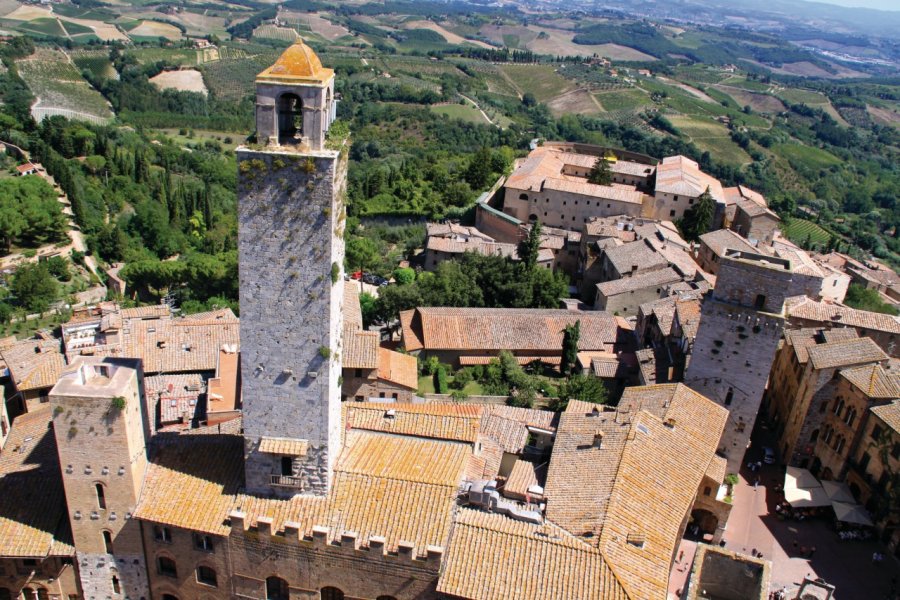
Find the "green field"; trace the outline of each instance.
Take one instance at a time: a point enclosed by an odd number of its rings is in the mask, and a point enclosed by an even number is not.
[[[783,227],[785,235],[792,241],[799,244],[805,244],[808,239],[810,243],[822,246],[826,245],[832,237],[827,231],[818,225],[808,220],[796,218],[792,218],[787,226]]]
[[[794,168],[798,168],[803,167],[815,170],[827,168],[840,163],[840,159],[829,153],[821,149],[796,143],[787,143],[774,146],[771,149],[777,154],[788,160]]]
[[[594,95],[606,111],[610,112],[618,110],[636,110],[652,104],[652,102],[648,95],[638,90],[618,90]]]
[[[72,59],[78,69],[82,71],[88,70],[93,76],[102,79],[115,78],[116,72],[108,57],[108,51],[94,51],[84,50],[71,53]]]
[[[134,56],[139,64],[149,64],[164,61],[183,66],[197,65],[197,51],[189,48],[150,48],[137,48],[126,51],[126,55]]]
[[[677,115],[673,116],[667,116],[670,122],[702,150],[708,151],[719,160],[736,165],[752,162],[750,156],[741,148],[731,140],[729,130],[720,123],[704,118]]]
[[[36,35],[42,36],[65,37],[65,32],[57,19],[47,18],[37,18],[22,24],[17,27],[20,31]]]
[[[553,66],[545,65],[504,65],[499,67],[514,83],[520,93],[532,92],[539,102],[545,102],[573,89],[574,84],[557,73]]]
[[[230,100],[240,100],[253,92],[256,75],[274,62],[278,55],[277,51],[272,49],[270,54],[261,54],[246,58],[221,60],[203,64],[200,69],[204,76],[204,81],[214,96]]]
[[[820,104],[825,104],[829,102],[827,98],[823,94],[814,91],[794,88],[789,88],[776,92],[777,96],[791,103],[800,103],[813,105]]]
[[[445,105],[434,105],[429,108],[434,113],[447,116],[453,119],[460,119],[471,123],[484,124],[488,123],[478,109],[471,105],[451,104]]]
[[[32,108],[32,112],[37,119],[47,115],[58,114],[70,116],[67,111],[82,114],[86,118],[110,118],[112,114],[103,96],[88,84],[63,52],[46,48],[39,48],[32,56],[17,62],[19,73],[38,100]]]

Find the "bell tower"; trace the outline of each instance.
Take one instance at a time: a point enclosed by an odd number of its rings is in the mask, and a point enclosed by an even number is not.
[[[334,99],[334,70],[324,68],[314,51],[299,40],[286,50],[276,62],[257,76],[256,83],[257,92],[256,113],[257,141],[265,145],[300,145],[314,151],[323,150],[326,132],[336,116],[336,103]]]
[[[247,491],[285,498],[299,493],[318,495],[327,493],[334,463],[340,450],[340,392],[345,208],[347,163],[343,140],[326,140],[326,134],[335,116],[334,72],[323,68],[315,52],[299,41],[257,77],[257,145],[238,148],[238,195],[243,421],[245,445],[245,476]]]

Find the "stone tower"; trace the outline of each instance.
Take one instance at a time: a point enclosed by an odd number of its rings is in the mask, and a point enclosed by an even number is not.
[[[701,320],[684,381],[688,386],[728,409],[730,416],[720,442],[720,452],[728,459],[728,473],[737,473],[740,468],[760,406],[784,324],[784,301],[793,277],[790,261],[748,252],[728,250],[720,265],[715,288],[704,300],[701,311]]]
[[[257,78],[257,145],[237,149],[239,173],[239,240],[243,417],[246,487],[251,492],[284,497],[300,493],[320,495],[327,493],[334,462],[340,450],[340,392],[344,247],[343,236],[347,162],[342,140],[326,141],[326,133],[335,116],[334,72],[324,68],[311,48],[298,41]]]
[[[78,357],[75,362],[60,378],[50,393],[50,401],[53,407],[53,424],[82,589],[84,598],[149,597],[140,526],[131,516],[136,506],[147,467],[145,402],[143,396],[143,376],[139,360],[92,357]]]

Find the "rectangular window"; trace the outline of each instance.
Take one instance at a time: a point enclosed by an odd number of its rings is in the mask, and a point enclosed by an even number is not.
[[[872,430],[870,435],[872,439],[877,441],[877,439],[881,436],[882,430],[880,426],[876,425],[875,425]]]
[[[358,368],[356,369],[355,370],[355,374],[354,376],[358,378],[362,377],[362,369]]]
[[[215,570],[209,567],[201,565],[197,569],[197,579],[199,583],[215,587],[217,584],[217,579]]]
[[[165,543],[172,543],[171,530],[167,527],[157,525],[153,527],[154,540],[158,542]]]
[[[900,442],[896,443],[894,443],[892,448],[891,455],[894,459],[900,459]]]
[[[195,549],[207,552],[213,552],[213,542],[211,536],[194,533],[193,535],[194,545]]]

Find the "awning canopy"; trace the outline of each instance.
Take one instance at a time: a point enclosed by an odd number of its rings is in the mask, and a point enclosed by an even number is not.
[[[807,489],[799,488],[785,488],[785,500],[794,508],[806,508],[827,506],[831,504],[830,500],[822,487],[816,487]]]
[[[844,483],[826,480],[821,482],[821,484],[831,502],[839,502],[851,504],[856,504],[856,500],[853,496],[849,488]]]
[[[818,480],[806,469],[788,466],[785,477],[784,490],[785,500],[794,508],[805,508],[827,506],[831,504],[831,500]]]
[[[822,487],[821,484],[809,470],[801,468],[788,466],[786,470],[785,482],[784,486],[786,490],[788,487],[798,488],[805,488]]]
[[[835,513],[837,520],[846,523],[868,526],[873,526],[873,523],[865,509],[861,505],[836,501],[831,503]]]

